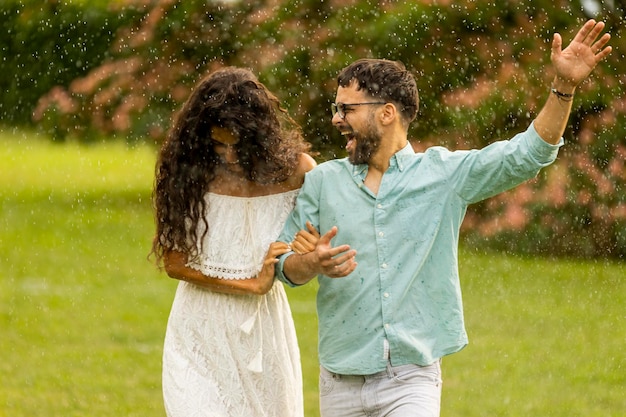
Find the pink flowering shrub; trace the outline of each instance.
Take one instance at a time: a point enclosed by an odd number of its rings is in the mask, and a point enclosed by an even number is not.
[[[401,60],[417,75],[421,102],[420,114],[409,132],[416,151],[435,144],[457,149],[482,147],[526,129],[546,99],[552,78],[549,62],[551,35],[558,30],[568,43],[586,18],[577,6],[564,13],[562,3],[512,1],[493,6],[493,1],[456,1],[374,2],[362,0],[333,0],[324,2],[250,1],[245,2],[158,0],[136,6],[145,8],[139,20],[118,30],[114,43],[101,65],[66,85],[53,88],[40,99],[33,118],[46,129],[80,137],[90,131],[159,143],[165,137],[171,118],[196,83],[206,73],[225,64],[250,67],[269,88],[279,96],[324,159],[343,156],[342,138],[331,128],[329,110],[336,89],[335,76],[342,67],[358,57],[376,57]],[[624,50],[623,17],[618,8],[602,17],[613,36],[611,43],[616,51],[577,91],[572,115],[557,162],[528,183],[469,208],[462,234],[466,245],[559,255],[625,257],[626,253],[626,171],[623,163],[626,150],[626,102],[624,98],[625,64],[619,51]]]

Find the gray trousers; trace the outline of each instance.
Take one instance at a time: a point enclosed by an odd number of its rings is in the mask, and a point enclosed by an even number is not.
[[[339,375],[320,367],[319,389],[320,393],[320,409],[321,417],[440,417],[441,389],[442,385],[441,372],[441,360],[428,366],[404,365],[394,367],[388,364],[386,370],[372,375]]]

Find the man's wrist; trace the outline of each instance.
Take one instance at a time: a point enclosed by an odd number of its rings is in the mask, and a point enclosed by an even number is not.
[[[567,96],[573,97],[576,89],[576,85],[561,79],[557,77],[551,82],[551,92],[554,92],[555,90],[560,93]]]
[[[574,93],[565,93],[553,87],[550,91],[553,94],[561,101],[568,102],[572,101],[574,97]]]
[[[304,254],[296,254],[295,252],[286,258],[282,266],[282,275],[294,285],[303,285],[318,275],[314,266],[315,264],[315,251]]]

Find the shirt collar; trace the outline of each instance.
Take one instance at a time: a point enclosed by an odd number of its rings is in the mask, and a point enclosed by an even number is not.
[[[394,154],[390,160],[390,166],[396,165],[399,171],[404,171],[404,166],[403,162],[406,158],[415,154],[415,152],[412,146],[408,140],[407,143],[404,147]]]
[[[364,164],[352,165],[351,163],[352,167],[352,173],[353,177],[358,178],[364,178],[366,174],[368,168],[368,164]]]
[[[404,166],[403,162],[406,157],[416,154],[414,150],[410,143],[407,140],[407,145],[394,154],[390,159],[390,167],[396,166],[399,171],[404,171]],[[357,178],[364,179],[367,173],[368,165],[366,164],[360,164],[356,165],[352,165],[352,177]]]

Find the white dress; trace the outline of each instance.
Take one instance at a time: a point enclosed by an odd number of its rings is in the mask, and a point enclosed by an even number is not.
[[[178,286],[168,321],[163,354],[163,390],[165,407],[168,417],[303,417],[303,402],[301,366],[294,324],[283,284],[278,280],[266,295],[233,295],[216,293],[182,280]],[[199,261],[189,266],[202,271],[205,275],[230,279],[239,279],[257,275],[270,243],[276,240],[288,215],[294,204],[298,189],[284,193],[250,198],[207,193],[209,230],[204,240],[204,247]]]

